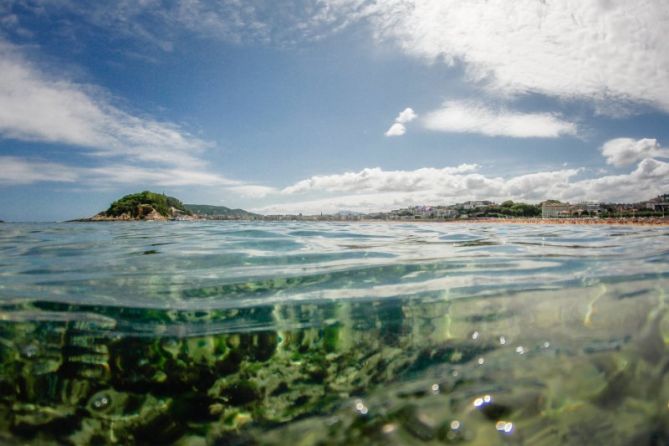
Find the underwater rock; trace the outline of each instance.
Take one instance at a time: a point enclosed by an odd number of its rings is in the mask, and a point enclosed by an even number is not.
[[[609,296],[594,289],[588,305],[578,296],[559,296],[560,312],[545,303],[550,299],[512,296],[497,297],[494,301],[464,300],[460,302],[400,300],[394,303],[337,302],[326,305],[305,304],[196,312],[96,308],[98,322],[2,322],[0,335],[0,430],[25,443],[90,444],[162,443],[189,444],[375,444],[388,445],[477,443],[484,444],[574,444],[588,440],[616,444],[616,438],[667,439],[669,388],[669,360],[661,333],[665,313],[653,313],[653,301],[633,301],[637,317],[608,327],[609,318],[619,321],[617,313],[607,307]],[[124,318],[155,326],[159,335],[129,334],[115,331]],[[181,337],[163,327],[227,327],[219,333],[184,331]],[[587,326],[590,342],[584,345],[580,336],[586,314],[592,315]],[[518,327],[508,314],[523,316],[524,327]],[[253,330],[244,329],[250,320],[259,321]],[[599,432],[588,433],[588,426],[596,426]]]

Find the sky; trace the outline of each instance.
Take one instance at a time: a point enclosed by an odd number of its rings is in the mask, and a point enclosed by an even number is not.
[[[391,210],[412,205],[447,205],[470,200],[539,202],[543,200],[629,202],[646,200],[669,191],[669,4],[664,0],[284,0],[280,2],[249,0],[0,0],[0,219],[8,221],[54,221],[93,215],[124,194],[145,190],[167,193],[185,202],[243,208],[264,214]]]

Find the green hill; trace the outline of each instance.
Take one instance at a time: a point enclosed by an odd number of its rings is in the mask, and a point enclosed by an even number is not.
[[[71,221],[124,221],[147,220],[190,220],[209,219],[214,220],[219,219],[223,220],[230,219],[248,219],[263,218],[260,215],[248,212],[242,209],[232,209],[222,206],[200,205],[191,204],[186,205],[176,198],[169,196],[148,191],[144,191],[139,193],[129,194],[113,202],[106,211],[101,212],[90,218],[79,219]]]
[[[232,209],[227,207],[221,206],[190,204],[185,204],[184,207],[194,214],[205,217],[214,218],[236,218],[249,219],[262,217],[258,214],[253,213],[240,209]]]
[[[154,219],[158,216],[164,217],[166,219],[174,218],[179,215],[191,215],[191,211],[185,208],[182,202],[173,197],[169,197],[164,194],[158,194],[154,192],[145,191],[134,194],[127,195],[113,202],[107,210],[97,215],[101,218],[113,218],[133,220]]]

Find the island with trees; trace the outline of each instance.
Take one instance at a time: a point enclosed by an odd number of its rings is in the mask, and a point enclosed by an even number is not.
[[[177,198],[149,191],[141,192],[127,195],[113,202],[108,209],[88,218],[73,220],[81,222],[118,221],[173,221],[247,219],[255,219],[263,216],[240,209],[233,209],[222,206],[191,204],[184,204]]]
[[[158,221],[177,220],[182,218],[187,219],[194,214],[186,208],[181,201],[173,197],[148,191],[144,191],[139,193],[129,194],[113,202],[106,211],[101,212],[88,219],[81,219],[76,221],[135,221],[139,220],[154,221]]]
[[[552,223],[558,222],[563,223],[630,223],[641,222],[665,224],[669,213],[669,193],[643,202],[635,203],[583,203],[573,204],[552,200],[546,200],[536,204],[525,203],[508,200],[500,204],[490,201],[468,201],[451,205],[415,206],[384,212],[359,213],[351,212],[340,212],[333,214],[307,215],[297,214],[261,215],[241,209],[234,209],[223,206],[196,204],[184,204],[177,198],[149,191],[144,191],[125,196],[113,202],[108,209],[89,218],[74,220],[90,222],[107,221],[182,221],[205,220],[254,220],[277,221],[291,220],[302,221],[358,221],[362,220],[401,221],[411,220],[428,221],[466,221]]]

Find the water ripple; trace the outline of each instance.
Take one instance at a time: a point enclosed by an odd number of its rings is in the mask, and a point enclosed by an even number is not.
[[[90,224],[6,224],[0,227],[0,252],[2,256],[0,297],[5,308],[8,302],[50,302],[55,304],[184,311],[210,311],[308,302],[319,305],[338,300],[352,300],[412,298],[451,300],[510,294],[520,291],[558,289],[568,286],[592,286],[599,283],[620,283],[632,280],[666,280],[669,269],[669,251],[657,238],[667,234],[666,228],[547,225],[424,224],[199,222],[151,224],[134,223]],[[636,291],[618,298],[633,299]],[[27,317],[24,308],[18,308],[22,318]]]

